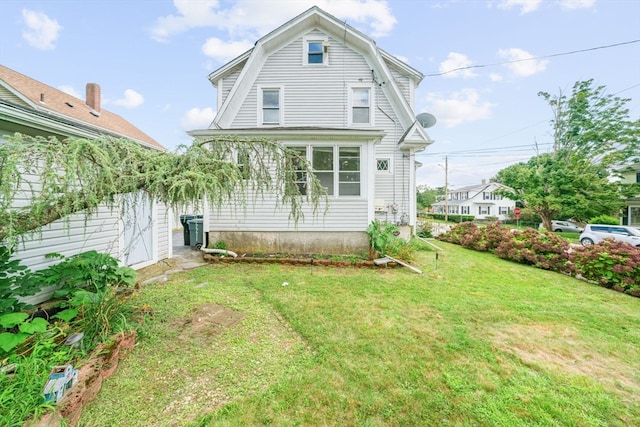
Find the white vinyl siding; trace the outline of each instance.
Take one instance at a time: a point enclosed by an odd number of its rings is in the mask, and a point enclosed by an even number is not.
[[[283,121],[288,127],[303,126],[335,127],[344,128],[348,126],[349,113],[345,108],[350,96],[344,82],[354,84],[371,79],[371,67],[361,54],[343,45],[337,40],[329,38],[328,59],[330,66],[307,66],[303,64],[304,52],[303,36],[270,55],[267,59],[247,96],[231,124],[230,128],[241,128],[254,127],[259,120],[258,107],[260,94],[258,89],[286,84],[286,94],[282,97]],[[325,34],[315,31],[306,36],[310,38],[322,38]],[[373,91],[370,96],[374,99]]]
[[[260,88],[286,85],[286,95],[282,99],[283,121],[287,127],[313,127],[371,129],[383,130],[385,134],[382,140],[374,146],[369,146],[370,163],[361,167],[374,182],[368,182],[366,177],[361,177],[361,197],[371,200],[382,199],[388,204],[396,203],[398,207],[397,221],[401,214],[411,212],[411,198],[409,184],[415,175],[414,165],[411,156],[402,156],[408,152],[398,150],[397,143],[406,130],[400,124],[400,120],[386,96],[384,89],[372,84],[372,65],[361,52],[343,44],[343,40],[331,37],[319,30],[313,30],[302,35],[274,51],[261,63],[259,72],[253,81],[244,82],[251,85],[238,110],[228,124],[229,128],[253,128],[260,120]],[[370,88],[370,124],[352,124],[350,102],[352,87]],[[323,40],[327,41],[326,66],[314,66],[306,64],[306,40]],[[226,219],[224,215],[212,215],[211,230],[221,226],[230,231],[252,227],[252,218],[243,218],[241,225],[232,222],[238,215]],[[342,227],[343,219],[338,212],[347,203],[341,200],[339,206],[332,206],[329,215],[309,229]],[[409,103],[412,102],[413,81],[390,66],[392,77]],[[375,158],[389,158],[391,173],[376,173]],[[291,226],[285,217],[283,221],[263,225],[277,230],[287,229]],[[346,224],[357,211],[344,211]],[[268,207],[264,213],[270,218],[271,212]],[[359,223],[359,229],[366,229],[366,225]],[[249,209],[252,215],[255,209],[252,205]],[[373,202],[369,209],[373,216]],[[388,220],[395,220],[390,213]],[[261,226],[257,224],[255,230],[259,230]]]
[[[360,190],[360,195],[337,195],[329,196],[327,214],[324,214],[324,203],[316,213],[308,203],[303,207],[304,219],[295,225],[290,217],[290,206],[281,206],[273,196],[249,195],[247,206],[235,205],[222,206],[212,211],[208,224],[211,231],[366,231],[369,223],[368,211],[369,203],[364,190]],[[324,178],[330,180],[338,191],[341,184],[345,191],[355,192],[354,187],[363,188],[367,178],[369,165],[367,159],[370,146],[366,145],[330,144],[303,144],[289,143],[288,147],[294,147],[311,156],[316,147],[316,155],[331,153],[328,157],[333,157],[332,162],[322,162],[324,171],[332,174]],[[353,161],[353,153],[360,151],[359,164],[359,171],[351,170],[343,171],[350,174],[358,173],[359,183],[354,179],[355,175],[346,177],[340,178],[338,162],[340,147],[352,149],[343,151],[342,161]],[[353,164],[345,169],[355,169]],[[328,167],[334,167],[333,171],[327,171]]]

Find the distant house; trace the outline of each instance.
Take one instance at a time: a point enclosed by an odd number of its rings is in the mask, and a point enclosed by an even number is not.
[[[631,226],[640,227],[640,192],[639,190],[635,197],[628,198],[625,202],[625,207],[622,216],[622,224]],[[634,164],[625,169],[621,172],[622,178],[621,182],[625,184],[638,184],[640,187],[640,164]]]
[[[515,207],[515,201],[506,198],[500,195],[495,193],[497,190],[504,189],[512,190],[510,188],[498,183],[487,183],[484,179],[481,184],[459,188],[453,191],[449,191],[447,201],[443,200],[433,204],[432,209],[434,213],[445,213],[447,209],[449,214],[464,215],[471,215],[478,219],[485,219],[488,217],[496,217],[500,220],[504,220],[509,218],[509,213],[513,211]]]
[[[127,138],[153,150],[165,150],[159,143],[121,117],[102,108],[100,87],[92,82],[86,85],[86,99],[82,100],[0,65],[0,145],[5,136],[20,133],[33,136],[54,136],[60,139],[71,137],[96,138],[101,135]],[[70,217],[66,228],[64,219],[57,221],[43,228],[40,236],[19,244],[14,255],[31,269],[38,270],[56,262],[44,257],[47,253],[55,252],[68,256],[89,250],[109,253],[119,259],[122,264],[140,268],[171,256],[171,235],[165,207],[157,203],[137,206],[139,210],[126,215],[123,219],[119,213],[101,206],[96,214],[86,221],[83,215],[77,214]]]
[[[209,79],[217,90],[217,114],[210,128],[188,132],[196,138],[234,136],[268,138],[292,147],[307,158],[330,195],[327,215],[314,216],[310,208],[306,210],[304,219],[295,226],[289,219],[289,207],[277,206],[274,197],[267,197],[244,211],[228,207],[205,212],[204,227],[209,242],[223,240],[233,251],[307,253],[360,253],[368,248],[367,229],[372,220],[387,221],[401,226],[407,235],[414,229],[416,218],[416,154],[433,142],[418,121],[414,109],[415,89],[424,76],[419,71],[379,48],[371,38],[317,7],[313,7],[258,40],[251,49],[210,74]],[[306,191],[306,182],[300,185]]]

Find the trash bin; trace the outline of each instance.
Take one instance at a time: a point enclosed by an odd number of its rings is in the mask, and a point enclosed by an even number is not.
[[[191,248],[199,249],[203,246],[203,218],[195,218],[187,221],[189,232],[189,240]]]
[[[183,228],[183,237],[184,245],[186,246],[190,246],[190,236],[189,232],[188,221],[192,220],[196,217],[193,215],[181,215],[179,218]]]
[[[190,246],[190,235],[188,221],[195,219],[200,219],[204,216],[200,215],[181,215],[179,218],[181,223],[183,227],[183,236],[184,246]]]

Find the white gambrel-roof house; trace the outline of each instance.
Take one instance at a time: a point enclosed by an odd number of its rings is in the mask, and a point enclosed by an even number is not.
[[[16,248],[14,258],[20,259],[24,265],[35,271],[59,261],[45,258],[46,254],[54,252],[69,256],[91,250],[108,253],[119,259],[122,264],[138,269],[172,256],[171,230],[165,206],[155,203],[151,204],[137,204],[138,212],[130,212],[123,218],[119,212],[100,206],[96,214],[87,219],[80,213],[54,222],[42,228],[40,233],[32,238],[25,238]],[[55,137],[62,140],[68,137],[95,138],[104,135],[130,139],[150,149],[165,150],[158,142],[120,116],[101,108],[100,86],[90,82],[86,88],[86,100],[77,98],[4,66],[0,65],[0,145],[6,136],[18,133],[34,136]]]
[[[266,199],[240,213],[233,207],[205,212],[204,227],[209,243],[223,239],[232,250],[301,253],[353,253],[368,249],[366,229],[375,219],[398,224],[411,231],[416,219],[416,193],[415,170],[419,165],[414,156],[433,142],[417,121],[414,106],[415,89],[424,76],[420,72],[379,48],[371,38],[317,7],[313,7],[256,41],[254,47],[210,74],[209,79],[217,90],[217,114],[209,129],[195,130],[188,133],[197,138],[231,136],[268,138],[296,148],[307,157],[329,193],[329,207],[326,215],[314,216],[310,208],[297,227],[290,221],[288,207],[276,207],[275,199]]]
[[[464,187],[448,192],[448,200],[438,201],[431,206],[434,213],[444,213],[448,210],[448,214],[467,215],[471,215],[478,219],[485,219],[488,217],[496,217],[500,220],[504,220],[509,219],[509,214],[515,209],[515,201],[506,198],[500,195],[495,193],[497,190],[504,189],[512,191],[509,187],[493,182],[487,183],[484,180],[480,185],[476,185]]]

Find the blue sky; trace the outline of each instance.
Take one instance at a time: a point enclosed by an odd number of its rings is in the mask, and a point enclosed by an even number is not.
[[[444,158],[448,156],[450,188],[454,189],[490,178],[504,167],[527,158],[549,148],[551,110],[536,93],[569,93],[575,81],[593,79],[597,85],[606,85],[608,93],[633,100],[629,103],[631,119],[640,118],[640,0],[475,0],[429,1],[407,0],[317,0],[251,0],[227,1],[205,0],[148,0],[144,1],[102,0],[31,1],[0,0],[0,61],[3,65],[83,99],[86,82],[95,82],[101,85],[103,107],[124,117],[168,148],[191,142],[185,130],[206,128],[215,115],[216,92],[206,75],[252,46],[255,40],[315,4],[374,38],[381,48],[407,62],[426,76],[416,91],[416,113],[431,112],[439,122],[427,131],[436,142],[417,158],[425,165],[418,170],[418,183],[433,187],[444,185]],[[455,72],[442,73],[462,67],[474,67]]]

